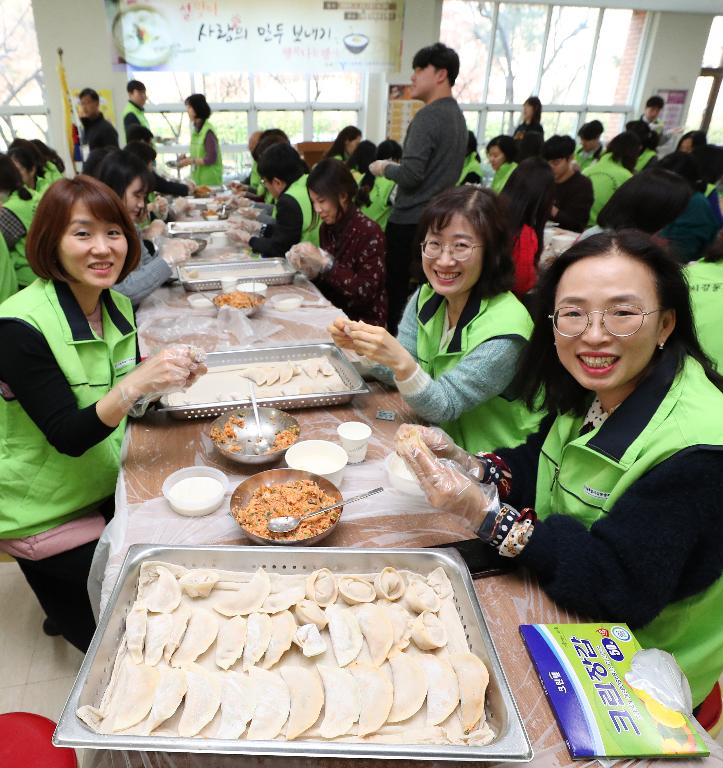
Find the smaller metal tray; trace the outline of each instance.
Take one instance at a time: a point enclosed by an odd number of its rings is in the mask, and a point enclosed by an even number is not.
[[[184,264],[177,267],[178,278],[186,291],[204,291],[221,289],[221,276],[237,277],[239,281],[262,282],[268,285],[292,284],[296,272],[284,258],[268,258],[268,259],[236,261],[212,262],[196,262]],[[194,278],[193,273],[198,274]]]
[[[227,221],[219,219],[211,221],[204,220],[200,221],[195,220],[191,221],[169,222],[167,225],[167,231],[170,236],[217,232],[226,231],[230,225]]]
[[[347,388],[340,392],[316,393],[275,397],[257,397],[259,405],[270,406],[282,409],[294,409],[310,407],[325,407],[349,402],[355,395],[369,393],[369,388],[348,359],[333,343],[318,343],[287,346],[213,352],[207,354],[206,363],[208,368],[232,365],[243,365],[264,362],[299,361],[325,355]],[[202,418],[216,417],[249,403],[249,399],[178,406],[168,405],[166,398],[162,397],[160,411],[167,412],[173,419],[192,420]]]

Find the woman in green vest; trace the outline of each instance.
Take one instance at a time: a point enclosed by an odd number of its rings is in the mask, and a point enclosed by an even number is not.
[[[644,170],[653,168],[657,163],[657,149],[660,139],[660,134],[651,128],[649,124],[643,120],[636,120],[626,123],[626,130],[635,134],[639,139],[641,143],[641,150],[634,167],[634,173],[639,173]]]
[[[494,176],[490,186],[493,192],[500,194],[510,176],[517,166],[516,162],[518,150],[517,144],[511,136],[500,135],[490,140],[486,146],[487,159],[494,172]]]
[[[723,230],[702,260],[687,264],[684,270],[690,290],[690,296],[697,334],[703,349],[715,364],[718,371],[723,373],[723,334],[720,330],[723,326]]]
[[[8,249],[3,236],[0,234],[0,304],[10,296],[17,292],[18,288],[15,269]]]
[[[422,419],[442,425],[460,444],[473,451],[489,450],[500,444],[520,444],[540,420],[511,396],[510,386],[519,358],[533,327],[526,309],[510,291],[515,278],[510,239],[502,205],[493,193],[475,186],[451,188],[432,199],[422,214],[420,229],[426,237],[421,245],[424,274],[427,279],[408,302],[396,338],[382,327],[340,318],[329,329],[339,347],[352,348],[376,366],[370,372],[385,383],[395,384],[404,399]]]
[[[27,260],[25,253],[26,238],[35,214],[40,198],[38,194],[24,185],[15,163],[6,155],[0,154],[0,220],[0,232],[10,253],[10,257],[14,266],[17,284],[21,288],[31,283],[36,277]]]
[[[26,187],[41,196],[52,182],[56,179],[49,174],[46,179],[46,164],[45,160],[33,143],[22,139],[16,139],[9,145],[7,154],[14,162]]]
[[[518,380],[529,406],[538,400],[542,390],[548,415],[526,445],[511,449],[501,444],[494,454],[479,458],[459,449],[440,432],[404,426],[397,437],[398,449],[412,468],[433,505],[459,514],[481,539],[536,573],[544,591],[564,608],[596,621],[627,622],[642,645],[671,652],[689,679],[695,707],[703,703],[723,670],[723,530],[720,501],[723,496],[723,381],[701,349],[694,330],[686,282],[677,263],[647,235],[630,231],[599,234],[577,243],[552,263],[539,279],[534,331],[521,363]]]
[[[140,400],[148,401],[160,393],[180,390],[205,370],[188,347],[176,347],[159,353],[138,366],[138,349],[133,312],[128,299],[110,289],[138,263],[140,246],[132,223],[120,199],[102,183],[83,175],[54,183],[42,200],[28,240],[28,259],[39,279],[0,305],[0,330],[4,342],[0,367],[0,550],[13,554],[46,613],[45,632],[62,635],[82,651],[86,651],[95,627],[86,585],[96,542],[113,510],[112,505],[127,414]]]
[[[364,176],[369,172],[369,166],[376,158],[377,147],[374,143],[368,140],[361,140],[346,162],[346,165],[349,169],[356,183],[359,184]]]
[[[362,132],[357,126],[346,126],[340,131],[324,157],[337,159],[346,162],[353,153],[360,142],[362,137]]]
[[[55,150],[51,148],[39,139],[32,139],[31,142],[44,160],[44,177],[50,184],[64,177],[65,165],[62,159]]]
[[[481,183],[483,174],[480,158],[478,151],[478,143],[474,132],[468,130],[468,135],[467,152],[462,170],[459,178],[457,182],[457,186],[465,184],[477,184]]]
[[[359,190],[357,196],[357,204],[364,215],[377,223],[385,231],[391,213],[396,192],[396,182],[383,176],[376,176],[367,170],[359,183]],[[402,148],[399,143],[391,139],[385,139],[377,147],[375,160],[390,160],[397,163],[401,161],[402,153]]]
[[[186,109],[192,124],[190,157],[183,155],[178,162],[178,167],[192,166],[191,178],[196,185],[219,186],[223,184],[223,166],[220,145],[216,130],[209,120],[212,111],[203,94],[191,94],[185,101]]]

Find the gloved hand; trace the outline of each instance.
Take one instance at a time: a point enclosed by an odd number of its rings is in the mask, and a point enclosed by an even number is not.
[[[174,199],[172,207],[174,213],[176,218],[185,214],[190,210],[192,206],[190,202],[184,198],[179,197]]]
[[[189,191],[189,195],[193,195],[195,191],[197,186],[195,182],[189,178],[186,178],[183,183],[188,187]]]
[[[169,211],[169,205],[167,199],[159,194],[153,202],[148,204],[148,211],[156,214],[159,218],[164,220],[167,218]]]
[[[229,229],[226,231],[226,235],[229,241],[243,245],[248,245],[251,235],[244,230],[239,228],[237,224],[236,228]]]
[[[398,445],[404,443],[411,438],[415,433],[437,458],[450,460],[456,463],[469,475],[479,480],[484,474],[484,468],[477,457],[458,446],[449,435],[440,428],[409,424],[401,424],[395,436],[395,449],[399,453]]]
[[[287,261],[295,269],[301,272],[308,278],[312,280],[317,278],[321,274],[331,269],[334,261],[332,255],[308,242],[294,244],[286,254]]]
[[[166,232],[166,224],[159,219],[154,221],[147,227],[143,231],[143,238],[150,240],[163,236]]]
[[[159,245],[159,255],[171,266],[182,263],[188,260],[198,247],[198,243],[190,239],[176,238],[164,238]]]
[[[263,225],[259,222],[243,218],[236,223],[237,228],[251,235],[257,235]]]
[[[399,440],[395,439],[397,452],[417,478],[428,500],[434,507],[459,516],[475,536],[489,514],[496,516],[500,508],[496,486],[481,483],[456,462],[449,459],[437,458],[422,439],[417,428],[412,425],[404,425],[408,428]]]
[[[248,207],[248,206],[239,211],[240,215],[243,220],[256,220],[260,214],[260,210],[254,207]]]
[[[393,161],[387,160],[376,160],[371,162],[369,166],[369,172],[378,177],[384,175],[385,168]]]

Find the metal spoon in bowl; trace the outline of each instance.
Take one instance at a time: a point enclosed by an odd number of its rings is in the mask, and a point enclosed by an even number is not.
[[[260,423],[254,385],[252,384],[250,388],[250,394],[257,431],[257,438],[254,443],[252,448],[254,454],[259,455],[268,453],[271,447],[268,439],[263,436]]]
[[[288,516],[284,516],[270,519],[267,524],[270,531],[276,533],[284,533],[292,531],[298,527],[302,521],[351,503],[379,493],[383,491],[384,487],[378,487],[368,492],[339,502],[334,504],[301,516],[302,517]]]

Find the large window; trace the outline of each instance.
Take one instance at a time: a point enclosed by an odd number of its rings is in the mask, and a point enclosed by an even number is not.
[[[719,144],[723,143],[723,16],[717,16],[712,24],[703,58],[701,72],[697,80],[692,96],[686,124],[686,130],[706,130],[709,143]]]

